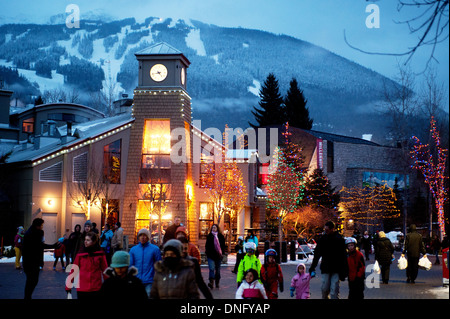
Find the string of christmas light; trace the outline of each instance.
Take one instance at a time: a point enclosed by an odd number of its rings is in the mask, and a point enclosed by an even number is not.
[[[350,219],[356,220],[360,225],[380,226],[382,220],[390,218],[398,218],[400,215],[399,210],[396,206],[396,196],[393,190],[384,184],[380,186],[368,187],[361,188],[355,187],[348,188],[343,187],[340,192],[341,197],[340,206],[345,210],[340,216]]]
[[[446,194],[445,179],[448,178],[445,174],[447,154],[448,150],[441,147],[440,136],[436,126],[436,121],[432,115],[430,122],[430,129],[433,145],[427,144],[421,144],[420,140],[415,136],[412,137],[414,144],[414,148],[411,152],[411,156],[413,160],[413,165],[410,166],[420,171],[424,177],[425,183],[428,184],[430,191],[435,201],[435,204],[437,211],[438,222],[442,239],[445,235],[445,228],[444,205],[447,198]],[[437,156],[433,156],[432,148],[434,148]]]
[[[226,212],[229,213],[231,218],[235,218],[237,214],[244,206],[248,196],[242,173],[237,164],[234,160],[228,161],[226,157],[226,153],[228,149],[227,124],[223,133],[224,147],[221,154],[222,159],[220,163],[211,164],[206,167],[207,174],[209,177],[210,182],[205,185],[207,194],[214,204],[216,220],[219,223],[221,219]]]

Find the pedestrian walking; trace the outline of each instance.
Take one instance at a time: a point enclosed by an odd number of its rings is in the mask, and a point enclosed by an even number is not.
[[[189,236],[188,236],[186,228],[183,226],[179,226],[176,231],[176,239],[181,240],[181,238],[185,238],[188,242],[188,255],[194,257],[197,261],[200,265],[201,263],[201,254],[199,249],[196,245],[189,242]]]
[[[296,269],[297,270],[296,275],[294,275],[291,281],[290,288],[290,296],[293,297],[295,292],[296,299],[310,299],[310,282],[312,275],[307,272],[305,264],[299,262]]]
[[[75,243],[73,253],[73,262],[76,257],[76,256],[79,252],[81,250],[85,248],[85,238],[86,234],[92,231],[92,222],[89,220],[87,220],[84,225],[83,230],[80,235],[79,235],[77,240]]]
[[[246,250],[246,254],[243,259],[242,259],[238,268],[238,271],[236,280],[238,288],[245,277],[245,273],[250,269],[254,269],[257,273],[258,277],[258,279],[260,278],[260,274],[261,268],[262,266],[260,261],[255,255],[256,246],[254,242],[249,242],[244,244],[244,249]]]
[[[441,242],[436,234],[434,234],[433,237],[433,239],[431,243],[431,249],[433,252],[435,256],[435,265],[440,265],[439,254],[441,247]]]
[[[23,240],[22,252],[23,256],[23,268],[26,275],[25,294],[25,299],[31,299],[34,290],[38,283],[39,279],[40,268],[43,258],[44,249],[53,249],[59,247],[59,241],[52,245],[45,244],[44,239],[44,233],[43,228],[44,224],[44,220],[40,218],[37,218],[33,220],[32,224],[24,235]]]
[[[411,283],[414,284],[418,274],[420,254],[426,255],[425,247],[423,241],[422,235],[418,233],[415,224],[411,224],[409,228],[410,232],[406,235],[405,240],[404,247],[402,253],[403,258],[406,253],[408,264],[406,270],[407,279],[407,283]]]
[[[23,237],[24,237],[25,232],[23,227],[19,226],[17,229],[17,233],[14,240],[15,260],[15,266],[16,270],[18,270],[22,269],[20,261],[22,256]]]
[[[103,283],[101,289],[101,297],[110,301],[111,302],[118,301],[120,302],[125,300],[130,301],[147,300],[148,296],[144,286],[139,278],[136,277],[138,271],[136,267],[130,265],[130,255],[124,251],[116,251],[112,257],[110,266],[103,272],[107,277]]]
[[[60,260],[62,267],[63,270],[65,270],[65,266],[64,261],[65,252],[64,237],[62,237],[58,239],[58,240],[61,245],[57,248],[54,249],[54,258],[55,260],[53,264],[53,270],[56,270],[56,265],[57,267],[58,260]]]
[[[237,299],[268,299],[264,286],[259,282],[259,278],[258,273],[255,269],[249,268],[245,273],[245,280],[239,286],[236,292],[235,297]]]
[[[195,278],[194,266],[192,261],[182,258],[182,244],[178,239],[173,239],[166,242],[163,247],[163,259],[155,263],[155,272],[154,281],[151,289],[150,298],[153,299],[199,299],[199,293]]]
[[[66,262],[68,263],[67,264],[73,263],[74,262],[76,253],[75,252],[75,248],[81,235],[81,225],[77,224],[76,226],[75,224],[74,230],[68,237],[66,248],[66,253],[70,260]]]
[[[379,239],[374,247],[375,251],[375,259],[378,263],[380,267],[382,279],[382,284],[388,284],[390,276],[390,268],[392,261],[394,257],[393,252],[394,254],[394,248],[392,242],[385,235],[384,231],[380,231],[378,234]]]
[[[261,276],[261,280],[265,288],[268,299],[278,299],[278,288],[282,293],[284,290],[284,286],[283,275],[282,270],[280,266],[276,261],[277,252],[273,249],[268,249],[265,254],[265,262],[262,266],[260,272]]]
[[[232,271],[232,273],[237,274],[238,268],[241,260],[244,258],[245,254],[244,248],[243,243],[244,245],[244,240],[242,236],[240,236],[238,237],[238,241],[236,244],[235,248],[236,256],[236,260],[234,268]]]
[[[114,224],[114,233],[111,242],[112,253],[123,250],[123,245],[124,231],[122,227],[121,228],[121,224],[119,221]]]
[[[91,225],[91,231],[98,235],[99,235],[99,231],[97,227],[97,224],[94,222],[92,222]]]
[[[361,239],[361,249],[364,250],[365,257],[367,261],[370,260],[370,255],[372,247],[372,241],[369,235],[368,231],[365,231],[363,236]]]
[[[88,232],[85,236],[85,242],[83,246],[76,256],[74,263],[73,264],[77,267],[73,267],[69,276],[72,280],[66,280],[66,292],[70,294],[74,285],[77,292],[77,298],[81,300],[94,300],[101,296],[100,292],[104,276],[104,272],[108,267],[105,254],[99,243],[98,235],[93,232]],[[72,277],[76,268],[78,271],[78,282],[76,283]]]
[[[164,245],[168,240],[175,239],[176,239],[176,231],[179,226],[182,226],[181,222],[181,218],[179,216],[175,216],[172,224],[168,227],[167,228],[164,234],[163,243]],[[157,244],[161,245],[160,243]]]
[[[204,281],[201,271],[200,267],[200,263],[197,259],[196,257],[189,255],[189,244],[190,244],[187,238],[188,237],[179,237],[178,239],[182,244],[183,246],[182,257],[193,262],[193,266],[195,275],[195,278],[198,288],[205,298],[206,299],[213,299],[213,297],[210,290]]]
[[[314,257],[309,270],[310,275],[314,272],[320,258],[322,259],[320,267],[322,280],[322,285],[321,287],[323,299],[339,299],[339,288],[340,280],[344,281],[348,274],[347,254],[345,241],[339,233],[335,231],[335,226],[334,222],[330,221],[325,223],[324,230],[325,233],[321,236],[314,251]]]
[[[110,225],[106,223],[100,237],[101,243],[101,247],[104,251],[109,266],[111,262],[112,251],[111,244],[111,243],[113,236],[114,235],[112,230],[110,229]]]
[[[205,247],[205,251],[208,262],[209,272],[209,280],[208,287],[213,289],[215,281],[216,288],[220,288],[220,277],[221,279],[220,269],[224,252],[225,254],[225,237],[221,234],[219,226],[217,224],[213,224],[211,228],[210,232],[207,237]]]
[[[137,236],[138,244],[132,247],[129,252],[130,256],[130,266],[136,267],[138,271],[137,276],[143,284],[147,293],[148,297],[150,297],[150,293],[152,286],[155,272],[154,265],[157,261],[161,260],[161,252],[159,248],[155,245],[150,243],[150,231],[144,228],[139,231]]]
[[[355,238],[350,237],[345,240],[347,246],[348,252],[348,256],[347,258],[349,271],[348,272],[349,293],[348,298],[353,300],[356,299],[364,299],[365,275],[365,265],[364,256],[357,248],[357,242]]]

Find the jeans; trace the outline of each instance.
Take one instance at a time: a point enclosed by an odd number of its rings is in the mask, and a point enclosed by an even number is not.
[[[148,297],[150,297],[151,287],[152,289],[152,283],[147,283],[149,284],[144,284],[146,292],[147,292]]]
[[[322,288],[321,286],[322,294],[322,299],[328,299],[330,296],[330,299],[339,299],[339,274],[337,273],[327,274],[329,273],[324,273],[321,275],[322,281]]]
[[[210,281],[211,279],[220,280],[221,277],[220,274],[221,260],[215,260],[208,258],[209,276]]]

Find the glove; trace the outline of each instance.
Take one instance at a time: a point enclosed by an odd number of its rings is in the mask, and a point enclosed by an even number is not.
[[[290,289],[290,297],[294,297],[294,293],[295,289],[296,288],[292,287]]]
[[[316,272],[315,271],[311,271],[310,274],[311,278],[314,278],[316,276]]]

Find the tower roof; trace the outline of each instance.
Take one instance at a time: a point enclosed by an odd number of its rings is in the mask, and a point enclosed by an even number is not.
[[[156,57],[166,59],[171,59],[175,56],[179,56],[186,66],[190,66],[190,61],[186,58],[182,52],[165,42],[159,42],[142,50],[134,53],[138,60],[144,60],[153,59]]]
[[[135,53],[135,55],[154,55],[169,54],[169,55],[176,54],[174,55],[182,54],[182,52],[165,42],[160,42]]]

